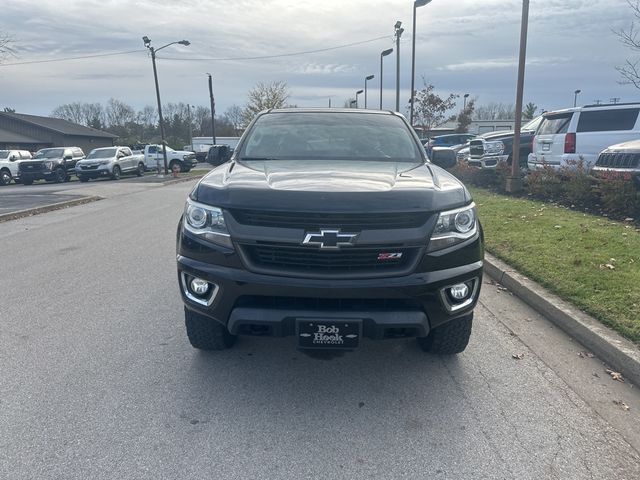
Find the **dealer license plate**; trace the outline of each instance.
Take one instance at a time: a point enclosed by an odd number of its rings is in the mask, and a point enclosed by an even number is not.
[[[298,347],[306,349],[345,349],[349,350],[358,348],[362,332],[362,322],[359,320],[349,320],[331,321],[319,319],[298,319],[296,323],[296,332],[298,340]]]

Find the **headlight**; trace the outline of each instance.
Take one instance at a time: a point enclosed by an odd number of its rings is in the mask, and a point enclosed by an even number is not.
[[[429,252],[452,246],[462,242],[474,236],[477,231],[477,222],[475,205],[473,202],[471,205],[458,209],[440,213],[434,230],[431,237],[427,251]]]
[[[101,165],[107,165],[111,163],[111,160],[107,160],[109,159],[106,160],[102,160],[98,163]]]
[[[49,161],[45,161],[44,164],[45,168],[51,170],[53,167],[53,163],[55,162]]]
[[[484,146],[484,150],[485,154],[492,155],[501,155],[504,151],[504,143],[501,141],[494,141],[490,142],[486,142]]]
[[[219,208],[195,202],[188,198],[185,206],[184,219],[184,228],[191,233],[204,240],[230,248],[233,248],[229,234],[225,222],[223,212]]]

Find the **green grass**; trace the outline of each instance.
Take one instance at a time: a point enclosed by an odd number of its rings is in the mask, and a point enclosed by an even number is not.
[[[578,307],[633,341],[640,344],[640,230],[633,223],[617,222],[604,217],[573,211],[553,204],[501,195],[479,188],[471,188],[484,229],[486,250],[515,268],[522,273]]]

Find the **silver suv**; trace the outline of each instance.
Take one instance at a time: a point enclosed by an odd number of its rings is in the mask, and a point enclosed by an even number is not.
[[[595,176],[603,176],[609,173],[614,173],[624,177],[628,176],[634,179],[636,185],[640,186],[640,140],[635,140],[610,146],[601,152],[591,173]]]

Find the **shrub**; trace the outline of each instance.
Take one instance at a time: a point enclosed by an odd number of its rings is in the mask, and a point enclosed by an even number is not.
[[[584,165],[584,161],[582,159],[576,162],[572,166],[561,169],[560,176],[563,181],[562,187],[563,189],[563,198],[557,200],[561,200],[572,206],[578,206],[586,208],[593,208],[599,203],[598,194],[593,188],[594,179],[589,174]]]
[[[525,184],[530,195],[545,201],[557,201],[563,197],[563,190],[561,173],[546,165],[541,169],[537,169],[529,172],[525,179]]]
[[[623,174],[615,172],[603,172],[599,175],[598,184],[598,188],[600,196],[600,201],[602,210],[610,215],[622,217],[630,217],[636,219],[640,216],[640,193],[635,185],[631,174]]]

